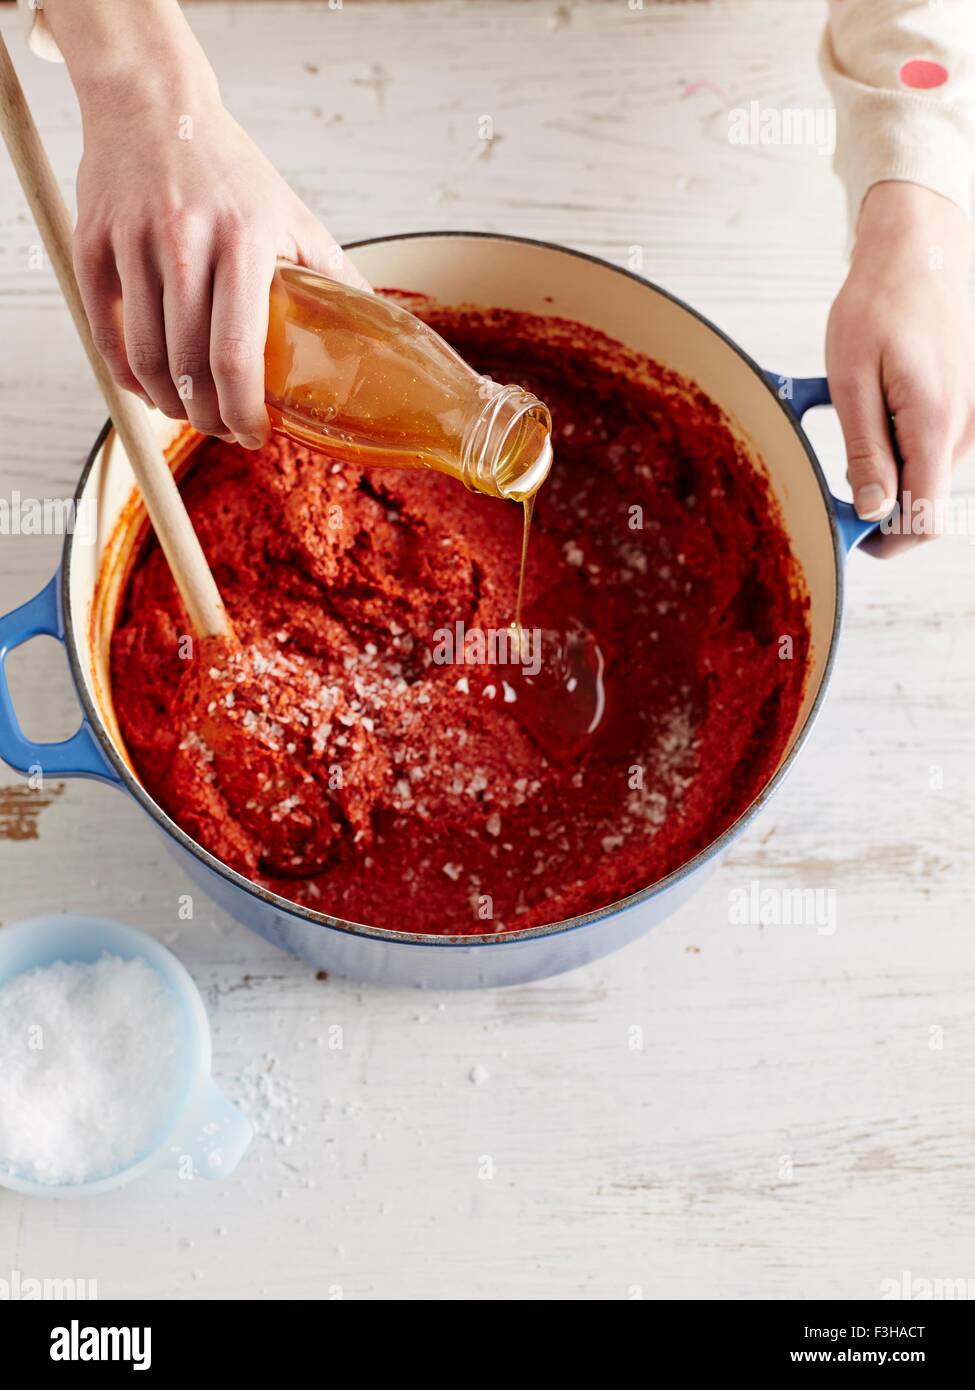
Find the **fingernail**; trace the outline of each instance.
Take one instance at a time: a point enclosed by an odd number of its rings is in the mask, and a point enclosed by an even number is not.
[[[862,486],[856,490],[854,499],[856,512],[862,520],[879,520],[889,512],[893,504],[892,500],[888,498],[884,490],[879,484],[871,483]]]
[[[256,450],[261,448],[263,442],[259,436],[253,435],[241,435],[237,437],[237,442],[243,447],[250,450]]]

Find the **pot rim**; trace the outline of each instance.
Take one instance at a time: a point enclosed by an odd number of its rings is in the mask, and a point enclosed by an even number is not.
[[[623,898],[565,920],[536,927],[477,935],[404,932],[347,921],[296,903],[249,880],[198,844],[154,801],[117,752],[96,703],[91,699],[79,656],[70,597],[72,532],[66,534],[61,563],[61,605],[67,654],[78,697],[102,752],[122,785],[150,817],[188,853],[232,885],[276,911],[349,936],[413,946],[478,949],[561,935],[602,921],[657,897],[685,880],[720,855],[764,807],[783,780],[804,745],[822,705],[832,675],[844,607],[844,550],[824,473],[797,416],[783,402],[756,361],[712,321],[677,296],[641,276],[597,256],[542,239],[480,231],[449,230],[409,232],[360,239],[344,244],[347,251],[371,245],[439,238],[467,238],[532,246],[595,264],[651,290],[685,311],[730,347],[763,384],[785,416],[805,454],[818,485],[829,524],[834,554],[836,605],[828,649],[818,689],[806,717],[785,759],[755,798],[718,837],[668,875]],[[75,504],[81,500],[89,476],[113,425],[110,419],[103,425],[88,455],[75,491]]]

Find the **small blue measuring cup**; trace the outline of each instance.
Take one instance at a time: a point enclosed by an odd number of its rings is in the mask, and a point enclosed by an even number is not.
[[[42,1183],[22,1177],[5,1165],[0,1154],[0,1185],[24,1194],[55,1198],[77,1197],[107,1192],[157,1168],[172,1167],[210,1180],[227,1176],[235,1169],[254,1135],[250,1122],[219,1090],[211,1078],[212,1049],[209,1025],[202,998],[189,973],[169,950],[142,932],[113,920],[70,914],[32,918],[0,930],[0,985],[27,971],[60,961],[94,963],[107,953],[126,960],[140,958],[161,977],[179,1006],[184,1034],[184,1074],[173,1088],[169,1114],[159,1115],[152,1146],[141,1158],[115,1173],[79,1185]]]

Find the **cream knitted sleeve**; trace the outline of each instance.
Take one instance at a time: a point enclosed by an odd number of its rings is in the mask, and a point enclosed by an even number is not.
[[[60,53],[44,17],[42,0],[18,0],[18,6],[24,14],[29,44],[32,50],[40,56],[53,61],[63,61]]]
[[[829,22],[821,45],[820,64],[838,109],[835,167],[846,186],[852,223],[856,221],[863,198],[873,184],[885,180],[903,180],[929,187],[969,211],[975,156],[975,0],[829,0]]]

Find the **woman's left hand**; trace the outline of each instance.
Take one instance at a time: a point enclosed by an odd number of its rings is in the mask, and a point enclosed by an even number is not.
[[[867,520],[885,517],[899,497],[902,503],[899,527],[893,533],[870,536],[864,547],[885,557],[941,531],[950,494],[952,472],[975,440],[975,341],[970,304],[971,229],[968,218],[957,206],[931,191],[907,182],[883,182],[870,189],[861,210],[849,275],[833,306],[828,324],[826,354],[829,383],[846,444],[848,474],[858,515]],[[903,467],[900,480],[891,432],[891,419]]]

